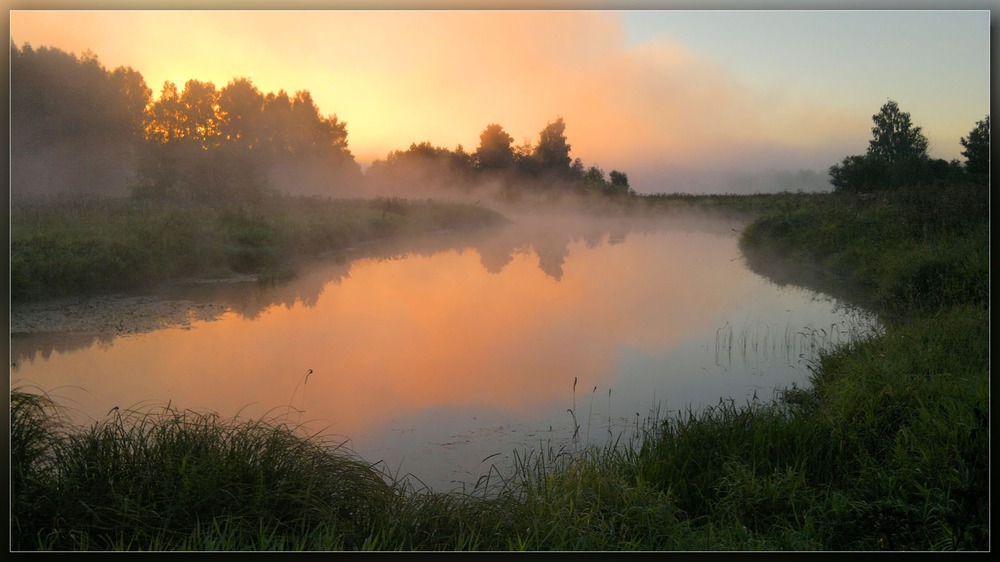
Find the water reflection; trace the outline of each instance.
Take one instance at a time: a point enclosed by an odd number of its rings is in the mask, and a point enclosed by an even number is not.
[[[48,389],[59,387],[87,415],[100,418],[108,409],[166,404],[250,416],[282,413],[294,421],[344,437],[366,460],[384,460],[393,471],[412,472],[437,489],[472,480],[486,469],[482,459],[544,442],[566,443],[573,433],[567,410],[572,408],[587,439],[614,432],[662,400],[670,408],[713,403],[725,395],[743,399],[758,389],[805,381],[807,373],[801,364],[768,366],[767,373],[717,361],[719,327],[752,322],[800,327],[842,321],[842,315],[805,292],[773,286],[742,267],[730,222],[686,223],[680,221],[582,222],[568,218],[531,219],[460,243],[443,235],[381,245],[313,263],[287,284],[271,287],[229,284],[172,287],[166,296],[221,304],[226,311],[182,325],[100,341],[100,345],[72,347],[80,342],[29,335],[12,337],[12,348],[34,360],[19,361],[11,377]]]

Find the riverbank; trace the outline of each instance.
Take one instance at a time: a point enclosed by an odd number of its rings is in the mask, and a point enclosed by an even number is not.
[[[503,217],[493,210],[470,204],[380,198],[341,200],[337,199],[277,196],[267,202],[250,206],[209,207],[113,199],[72,199],[20,204],[11,208],[11,303],[147,290],[168,281],[192,278],[219,281],[252,277],[265,284],[294,276],[297,261],[319,255],[340,252],[369,242],[447,230],[478,228],[502,223]]]
[[[227,420],[164,408],[162,415],[116,413],[82,433],[60,426],[57,405],[16,389],[12,402],[12,536],[14,549],[213,550],[983,550],[989,547],[988,206],[979,205],[985,194],[953,188],[870,201],[829,195],[737,198],[734,205],[756,207],[759,218],[743,232],[742,243],[749,266],[780,282],[820,287],[850,301],[874,307],[887,322],[884,335],[824,354],[816,367],[813,388],[789,390],[781,401],[740,405],[724,401],[718,407],[665,420],[647,420],[637,441],[579,454],[524,452],[514,474],[499,474],[471,493],[420,494],[318,437],[304,438],[279,422]]]

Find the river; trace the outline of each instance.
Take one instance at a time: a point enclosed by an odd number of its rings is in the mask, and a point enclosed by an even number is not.
[[[806,385],[818,351],[876,330],[873,319],[812,291],[776,285],[746,269],[737,246],[739,221],[702,217],[638,220],[535,216],[516,219],[508,226],[458,238],[445,234],[375,244],[308,264],[289,282],[265,286],[251,280],[174,283],[148,295],[71,300],[14,307],[11,319],[11,386],[48,391],[79,424],[105,417],[113,408],[152,411],[166,407],[216,412],[225,417],[281,417],[311,432],[320,432],[394,476],[437,491],[472,488],[484,475],[508,474],[514,461],[539,451],[575,450],[633,437],[651,418],[731,401],[771,400],[777,388]]]

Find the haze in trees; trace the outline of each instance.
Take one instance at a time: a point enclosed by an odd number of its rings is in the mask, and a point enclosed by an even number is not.
[[[18,47],[11,41],[11,201],[58,195],[132,196],[204,203],[251,201],[275,191],[307,195],[355,195],[362,192],[363,175],[348,148],[346,124],[335,116],[322,116],[308,91],[262,94],[248,78],[235,78],[221,90],[210,82],[188,80],[182,90],[169,81],[162,86],[155,101],[141,74],[130,68],[105,69],[91,52],[79,57],[56,49]]]
[[[176,200],[216,202],[236,200],[256,201],[273,189],[299,195],[342,195],[356,192],[360,188],[361,173],[348,148],[346,125],[335,116],[323,117],[308,91],[298,91],[293,98],[283,91],[264,95],[246,78],[235,78],[220,91],[211,83],[189,80],[179,94],[174,84],[166,82],[158,100],[152,103],[147,113],[145,149],[140,160],[140,178],[134,194],[144,197],[163,197]]]
[[[588,171],[580,159],[571,160],[571,147],[565,134],[566,123],[561,117],[549,123],[540,131],[538,143],[533,145],[528,139],[515,147],[513,137],[498,123],[489,123],[479,135],[480,143],[475,152],[468,154],[460,145],[453,151],[424,142],[411,144],[408,150],[390,152],[385,159],[375,160],[366,173],[371,192],[383,195],[418,197],[430,195],[449,197],[474,197],[478,199],[497,197],[507,201],[535,197],[550,199],[566,196],[607,198],[611,196],[624,197],[635,195],[624,172],[612,170],[609,182],[600,168],[592,167]]]
[[[121,67],[109,71],[89,52],[80,57],[52,48],[16,47],[12,40],[10,52],[10,176],[12,201],[42,197],[57,193],[76,195],[126,195],[130,177],[136,173],[135,154],[143,129],[144,112],[152,94],[140,74],[131,68]]]
[[[347,125],[335,115],[323,115],[308,91],[263,93],[246,77],[236,77],[221,88],[210,82],[191,79],[181,86],[166,81],[154,96],[140,73],[130,68],[105,69],[91,52],[79,57],[55,49],[18,47],[11,41],[11,79],[12,200],[71,194],[135,197],[191,204],[257,203],[273,193],[343,197],[385,195],[421,198],[431,196],[517,199],[535,196],[547,198],[569,196],[601,197],[634,195],[626,174],[614,169],[607,180],[603,171],[571,157],[566,123],[561,116],[543,126],[535,143],[528,139],[515,147],[513,137],[498,123],[489,123],[479,135],[479,145],[471,154],[460,145],[452,150],[420,141],[375,161],[364,174],[349,149]]]

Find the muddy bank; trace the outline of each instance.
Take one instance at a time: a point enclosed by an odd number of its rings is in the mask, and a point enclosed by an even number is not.
[[[223,305],[149,296],[110,295],[13,304],[10,313],[10,333],[12,338],[25,334],[52,333],[68,333],[122,336],[149,332],[166,328],[188,328],[194,321],[213,320],[229,310]]]

